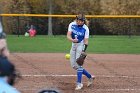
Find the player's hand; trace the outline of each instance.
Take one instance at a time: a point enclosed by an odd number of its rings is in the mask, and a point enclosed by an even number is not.
[[[74,43],[77,43],[78,41],[77,37],[76,39],[72,39],[73,44]]]

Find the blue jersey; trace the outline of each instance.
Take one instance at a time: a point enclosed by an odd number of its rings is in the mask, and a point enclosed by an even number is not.
[[[71,34],[72,36],[71,35],[72,38],[73,39],[77,38],[78,39],[78,43],[83,42],[84,38],[89,38],[89,30],[87,26],[85,24],[81,27],[78,26],[75,20],[73,23],[72,21],[69,25],[68,31],[71,31],[73,33]]]
[[[11,86],[7,83],[6,78],[2,77],[0,77],[0,93],[21,93],[15,89],[15,88]]]

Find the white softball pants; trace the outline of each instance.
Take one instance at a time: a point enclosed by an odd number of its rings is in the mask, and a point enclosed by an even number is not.
[[[76,71],[80,66],[76,63],[76,59],[79,58],[83,48],[84,43],[82,42],[80,43],[72,43],[72,46],[70,52],[70,57],[71,55],[70,60],[70,61],[72,68],[74,68]]]

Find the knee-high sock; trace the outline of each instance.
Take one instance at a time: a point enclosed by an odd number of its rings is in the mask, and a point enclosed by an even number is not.
[[[89,78],[91,78],[92,77],[90,73],[89,75],[89,72],[84,69],[83,70],[83,74]]]
[[[83,68],[81,67],[77,69],[77,83],[81,83],[82,80]]]

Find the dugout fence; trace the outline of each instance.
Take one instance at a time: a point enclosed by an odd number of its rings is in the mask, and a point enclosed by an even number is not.
[[[5,31],[10,34],[16,34],[21,35],[25,33],[31,25],[34,25],[37,30],[37,34],[40,35],[46,35],[50,34],[50,30],[51,32],[52,30],[51,35],[65,35],[67,31],[68,24],[72,21],[74,20],[76,15],[57,15],[39,14],[0,14],[0,16],[2,16]],[[86,17],[89,21],[90,34],[93,35],[131,35],[139,35],[140,33],[140,16],[138,15],[86,15]],[[51,19],[51,21],[48,20]]]

